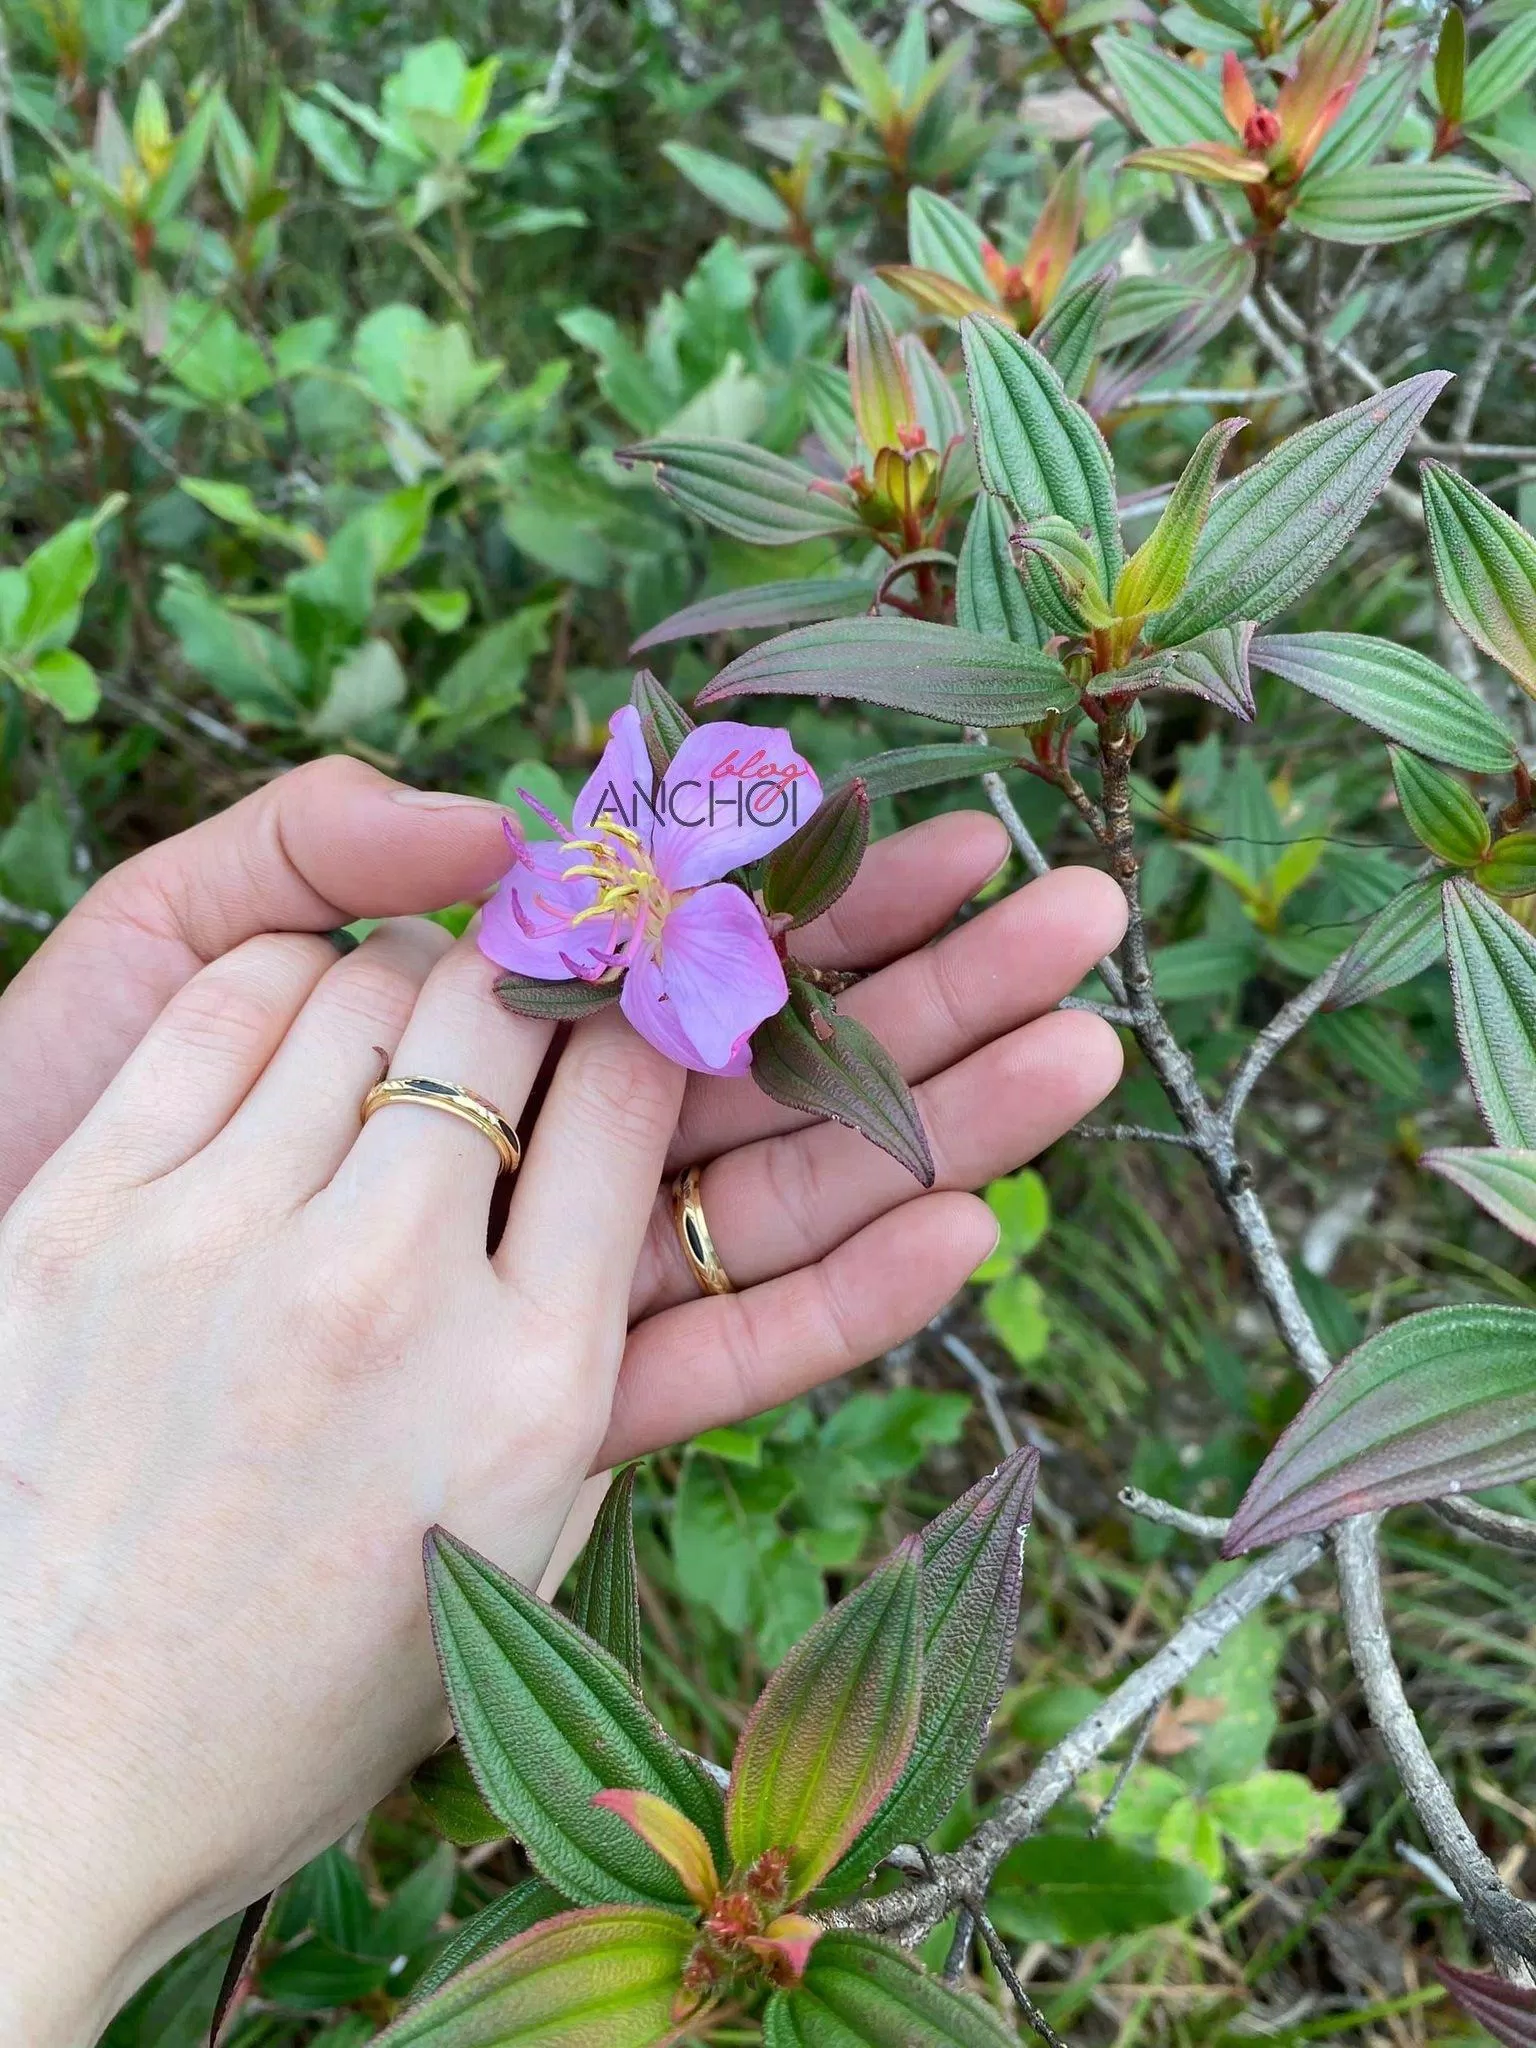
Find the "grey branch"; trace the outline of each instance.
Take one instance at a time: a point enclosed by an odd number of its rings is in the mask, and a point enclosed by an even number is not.
[[[1187,1510],[1131,1485],[1120,1488],[1118,1498],[1121,1504],[1137,1516],[1161,1526],[1169,1527],[1199,1538],[1218,1541],[1224,1538],[1230,1526],[1229,1518],[1206,1515]]]
[[[1461,1532],[1491,1545],[1525,1556],[1536,1555],[1536,1520],[1513,1515],[1466,1499],[1443,1498],[1431,1505],[1438,1518]]]
[[[1343,952],[1310,983],[1284,1004],[1269,1024],[1259,1032],[1239,1066],[1221,1106],[1221,1118],[1229,1133],[1233,1130],[1251,1092],[1265,1071],[1327,1001],[1345,956]]]
[[[1065,2044],[1050,2026],[1029,1995],[1017,1973],[1008,1949],[985,1913],[981,1911],[975,1901],[968,1900],[965,1907],[971,1914],[1003,1982],[1031,2029],[1050,2048],[1065,2048]]]
[[[1166,1131],[1143,1125],[1118,1123],[1110,1125],[1079,1124],[1075,1128],[1075,1135],[1089,1140],[1117,1142],[1155,1142],[1188,1149],[1198,1149],[1198,1141],[1187,1134]],[[1124,1016],[1133,1029],[1135,1024],[1133,1013],[1125,1012]]]
[[[961,1367],[976,1387],[1003,1456],[1010,1457],[1019,1449],[1018,1440],[1002,1404],[1000,1382],[970,1346],[952,1333],[942,1336],[943,1348]]]
[[[7,924],[45,934],[52,930],[56,920],[48,911],[21,906],[0,895],[0,924]]]
[[[176,23],[185,11],[187,0],[167,0],[167,4],[155,15],[141,32],[129,42],[124,53],[125,61],[131,61],[144,54],[158,42]]]
[[[1476,354],[1458,387],[1450,429],[1451,444],[1470,442],[1486,389],[1536,274],[1536,205],[1528,212],[1523,249],[1507,284],[1499,315],[1491,321]],[[1453,459],[1466,454],[1449,446],[1442,451]]]
[[[1121,1764],[1105,1800],[1095,1815],[1089,1831],[1090,1837],[1097,1837],[1108,1824],[1133,1773],[1145,1752],[1161,1707],[1160,1702],[1149,1709],[1135,1735],[1130,1749]]]

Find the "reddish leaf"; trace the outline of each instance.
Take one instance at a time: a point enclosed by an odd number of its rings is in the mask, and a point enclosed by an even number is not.
[[[866,785],[856,778],[834,794],[827,795],[807,823],[770,855],[763,874],[763,901],[767,911],[787,917],[797,927],[823,915],[844,893],[856,877],[869,842],[870,808]]]
[[[951,1988],[926,1972],[914,1958],[885,1942],[840,1930],[828,1930],[816,1945],[799,1988],[776,1994],[765,2015],[765,2048],[1017,2048],[1017,2034],[975,1998]]]
[[[710,1845],[703,1832],[667,1802],[652,1794],[633,1790],[606,1790],[595,1795],[592,1804],[619,1816],[677,1872],[690,1898],[702,1909],[709,1909],[718,1891],[718,1878]]]
[[[1436,1973],[1459,2006],[1505,2048],[1536,2048],[1536,1990],[1516,1986],[1501,1978],[1457,1968],[1442,1961],[1435,1964]]]
[[[872,456],[884,449],[901,449],[904,431],[915,425],[916,408],[908,375],[894,330],[868,291],[860,285],[853,289],[848,332],[848,362],[853,409],[861,440]]]
[[[928,1141],[914,1099],[893,1059],[875,1037],[856,1020],[839,1015],[830,999],[791,973],[791,1001],[753,1034],[751,1073],[758,1086],[775,1101],[813,1116],[829,1118],[856,1130],[890,1154],[926,1187],[934,1185],[935,1170]]]

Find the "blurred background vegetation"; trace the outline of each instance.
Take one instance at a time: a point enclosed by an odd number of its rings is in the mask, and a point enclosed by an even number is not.
[[[320,0],[6,0],[0,61],[0,558],[18,565],[77,518],[101,513],[93,548],[59,572],[51,629],[28,640],[0,569],[0,950],[12,972],[100,871],[313,754],[343,747],[409,780],[568,803],[630,684],[630,641],[700,595],[829,569],[826,541],[767,551],[705,531],[613,453],[662,429],[795,451],[824,428],[849,282],[905,257],[912,187],[960,198],[1012,260],[1080,143],[1081,245],[1142,289],[1117,302],[1131,384],[1108,418],[1123,493],[1154,504],[1214,416],[1249,409],[1254,452],[1308,415],[1304,392],[1242,402],[1266,369],[1248,329],[1223,318],[1158,362],[1167,320],[1208,302],[1171,180],[1113,170],[1123,146],[1067,62],[1085,43],[1010,1],[850,11],[891,56],[899,118],[871,119],[811,5],[672,0],[326,5]],[[638,1495],[650,1691],[686,1740],[724,1756],[765,1671],[856,1569],[1026,1437],[1045,1454],[1016,1671],[975,1796],[982,1804],[1175,1624],[1209,1563],[1201,1544],[1125,1517],[1114,1496],[1126,1478],[1189,1508],[1227,1514],[1300,1395],[1220,1236],[1201,1176],[1172,1149],[1067,1144],[993,1192],[1005,1239],[975,1287],[925,1336],[846,1385],[653,1460]],[[1004,1866],[992,1903],[1055,2023],[1083,2042],[1417,2041],[1466,2035],[1415,1963],[1456,1911],[1422,1867],[1413,1823],[1375,1762],[1326,1603],[1251,1621],[1159,1718],[1148,1765],[1102,1838],[1087,1835],[1094,1785]],[[1251,728],[1181,698],[1137,757],[1160,990],[1206,1074],[1400,887],[1419,855],[1391,804],[1381,749],[1327,707],[1269,680]],[[1313,1024],[1253,1114],[1250,1142],[1309,1303],[1335,1352],[1387,1317],[1472,1294],[1536,1307],[1529,1253],[1415,1164],[1422,1149],[1475,1132],[1440,976]],[[459,1918],[520,1874],[506,1844],[449,1850],[405,1793],[288,1887],[233,2037],[241,2048],[367,2041]],[[1536,1647],[1522,1575],[1410,1513],[1387,1536],[1394,1629],[1416,1701],[1473,1827],[1516,1882],[1536,1828],[1522,1788],[1536,1742]],[[1523,249],[1519,207],[1431,240],[1313,260],[1330,329],[1389,378],[1470,361]],[[1441,656],[1421,532],[1378,513],[1296,619],[1395,637]],[[1488,387],[1473,477],[1532,524],[1522,443],[1536,332],[1523,312]],[[113,2026],[110,2048],[178,2048],[201,2038],[230,1930],[164,1972]],[[919,720],[796,699],[787,722],[823,775],[879,748],[933,737]],[[1009,788],[1039,840],[1063,859],[1086,847],[1059,791],[1017,775]],[[738,644],[717,633],[647,657],[686,695]],[[1536,118],[1523,91],[1491,123],[1506,162],[1536,161]],[[1220,61],[1222,6],[1163,8],[1163,28]],[[976,797],[958,784],[881,802],[881,830]],[[1166,1125],[1161,1095],[1134,1062],[1109,1116]],[[1409,145],[1428,146],[1434,115],[1422,99],[1401,114]],[[1434,7],[1388,17],[1432,42]],[[1088,0],[1092,28],[1136,11]],[[1493,30],[1524,12],[1504,3],[1473,19]]]

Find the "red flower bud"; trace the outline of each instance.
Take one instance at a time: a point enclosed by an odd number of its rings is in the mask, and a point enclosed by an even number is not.
[[[1265,155],[1279,142],[1281,133],[1281,125],[1277,114],[1271,109],[1260,106],[1255,109],[1245,122],[1242,135],[1244,147],[1253,155]]]

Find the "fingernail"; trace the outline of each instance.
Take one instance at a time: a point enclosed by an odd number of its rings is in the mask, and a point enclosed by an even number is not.
[[[337,928],[322,934],[333,946],[341,957],[345,957],[358,948],[360,941],[358,937],[346,928]]]
[[[456,809],[473,809],[479,811],[500,812],[502,807],[490,799],[455,792],[420,790],[409,787],[400,787],[391,792],[393,801],[404,806],[435,811],[448,811]]]

